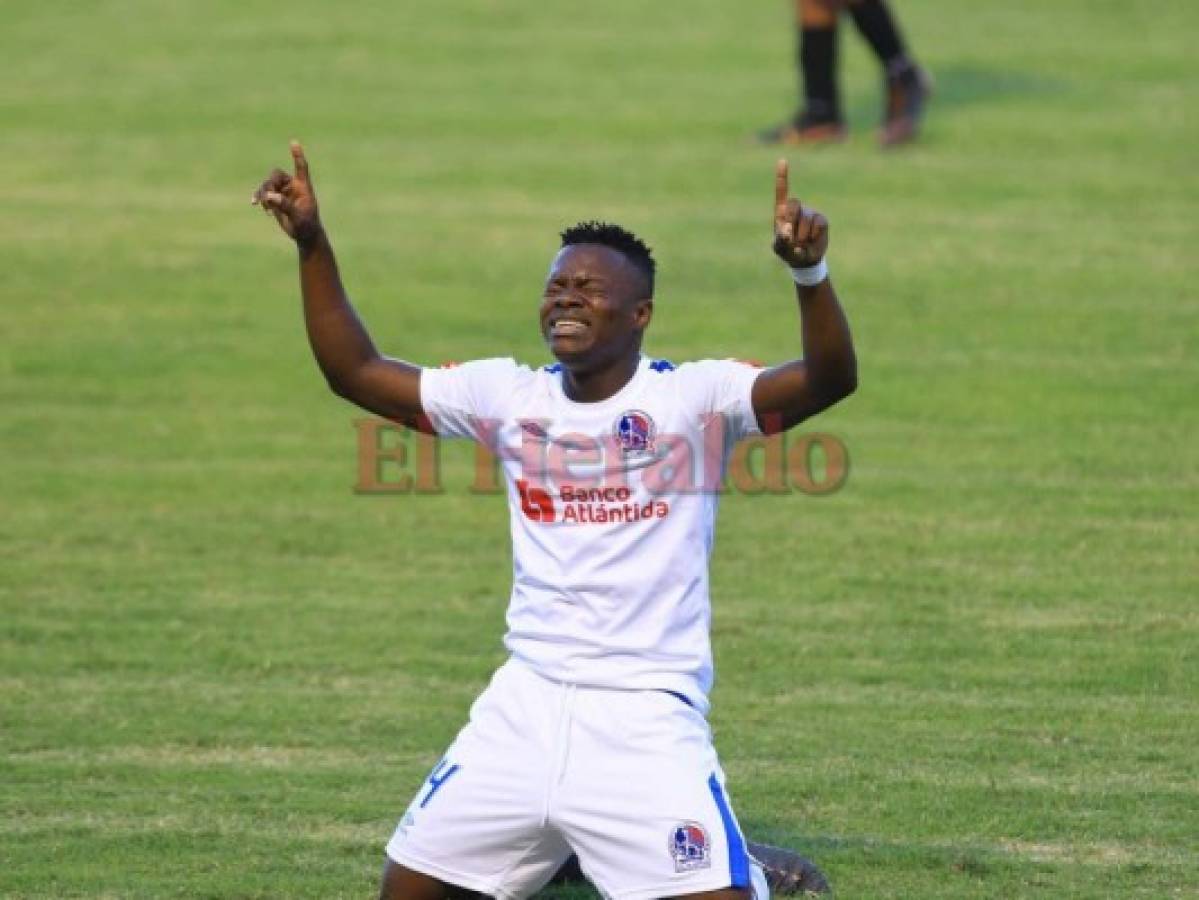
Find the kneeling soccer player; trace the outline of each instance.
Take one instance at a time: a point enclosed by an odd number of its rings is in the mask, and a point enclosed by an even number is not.
[[[607,897],[629,900],[692,896],[728,900],[767,896],[762,868],[750,855],[733,810],[706,719],[712,677],[708,567],[720,478],[733,442],[761,430],[791,427],[848,395],[856,387],[856,363],[848,324],[827,274],[828,223],[788,195],[786,162],[780,161],[775,180],[774,251],[792,268],[800,310],[803,357],[768,369],[718,359],[675,365],[642,355],[642,338],[652,319],[655,264],[645,244],[618,226],[591,222],[567,229],[549,271],[540,307],[540,331],[558,363],[533,370],[504,357],[427,369],[380,355],[345,296],[301,148],[293,143],[294,175],[275,170],[254,195],[298,244],[305,323],[316,360],[335,393],[378,415],[431,427],[438,435],[483,441],[501,459],[508,487],[515,572],[504,643],[511,654],[471,709],[469,721],[412,800],[388,845],[381,895],[386,900],[438,900],[470,891],[500,898],[526,898],[545,884],[573,852],[585,874]]]

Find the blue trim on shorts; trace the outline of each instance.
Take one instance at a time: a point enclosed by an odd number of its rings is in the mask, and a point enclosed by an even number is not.
[[[685,695],[679,692],[671,690],[664,690],[664,692],[678,699],[690,708],[695,709],[695,704]]]
[[[731,888],[744,888],[750,886],[749,859],[743,839],[724,795],[723,789],[714,772],[709,779],[708,784],[722,819],[729,851]]]

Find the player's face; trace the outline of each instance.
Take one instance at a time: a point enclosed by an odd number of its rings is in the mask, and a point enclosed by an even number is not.
[[[573,370],[584,371],[600,367],[639,350],[641,336],[653,313],[645,279],[620,252],[600,244],[579,244],[563,248],[554,259],[547,280],[540,310],[540,323],[543,336],[555,357]]]

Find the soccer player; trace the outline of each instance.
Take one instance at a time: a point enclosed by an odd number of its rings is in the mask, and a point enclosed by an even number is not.
[[[916,136],[931,89],[931,81],[925,71],[915,63],[906,46],[887,0],[795,0],[803,106],[790,121],[762,133],[760,137],[767,143],[816,144],[841,141],[848,135],[841,105],[837,71],[837,32],[841,10],[846,5],[856,28],[869,45],[883,68],[886,103],[880,141],[885,148],[911,141]]]
[[[721,470],[733,441],[761,430],[789,428],[847,396],[856,387],[856,363],[850,331],[824,262],[830,231],[825,217],[788,196],[786,163],[780,160],[775,179],[773,251],[789,266],[796,285],[803,357],[766,369],[721,359],[675,365],[642,354],[642,341],[654,313],[655,262],[644,242],[617,226],[588,222],[566,230],[545,282],[539,313],[539,329],[557,363],[533,369],[499,357],[448,368],[426,368],[380,355],[345,294],[301,147],[292,143],[293,174],[273,170],[253,196],[297,244],[304,316],[315,359],[333,391],[374,414],[483,442],[501,458],[508,489],[515,575],[504,642],[511,655],[473,706],[468,722],[421,786],[388,842],[381,900],[436,900],[473,893],[505,898],[527,898],[548,881],[573,851],[586,875],[606,896],[631,900],[676,897],[741,900],[768,895],[760,867],[751,859],[731,805],[706,719],[712,675],[708,566]]]

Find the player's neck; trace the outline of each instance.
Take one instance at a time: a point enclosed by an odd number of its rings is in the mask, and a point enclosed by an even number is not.
[[[564,366],[562,376],[562,388],[568,399],[580,403],[596,403],[601,402],[615,395],[628,384],[636,374],[641,358],[639,351],[626,357],[622,357],[606,367],[588,371],[577,371]]]

